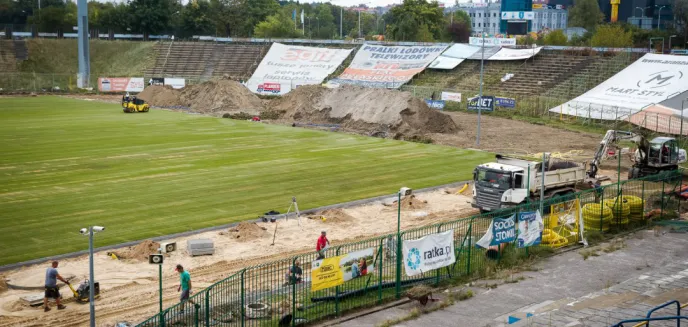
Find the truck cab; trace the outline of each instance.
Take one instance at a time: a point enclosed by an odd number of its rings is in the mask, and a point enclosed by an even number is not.
[[[478,165],[474,171],[473,207],[478,208],[482,211],[490,211],[512,206],[516,205],[524,201],[527,195],[527,189],[525,173],[525,169],[521,167],[506,164],[492,163]]]

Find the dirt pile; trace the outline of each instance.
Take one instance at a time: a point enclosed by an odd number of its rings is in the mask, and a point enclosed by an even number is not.
[[[151,86],[147,87],[138,96],[154,106],[165,107],[174,107],[178,106],[187,107],[196,112],[210,114],[218,114],[242,111],[252,114],[258,114],[263,107],[262,100],[238,82],[226,79],[210,81],[195,85],[190,85],[179,90],[166,86]]]
[[[146,240],[136,245],[121,251],[115,252],[118,258],[123,259],[130,259],[142,261],[147,261],[150,254],[157,254],[160,247],[160,243],[149,240]]]
[[[352,223],[355,219],[354,217],[348,214],[341,209],[328,209],[319,212],[307,218],[312,219],[320,219],[324,221],[322,222],[329,223]]]
[[[235,227],[230,230],[230,235],[240,241],[248,241],[258,239],[263,237],[267,235],[267,228],[259,226],[255,223],[249,222],[241,222]]]
[[[436,110],[429,108],[423,100],[412,97],[411,93],[394,90],[367,88],[352,86],[344,86],[334,89],[330,89],[317,85],[300,86],[272,103],[271,110],[284,112],[282,120],[310,123],[330,123],[339,124],[346,129],[371,132],[381,131],[411,135],[421,133],[451,133],[457,131],[457,126],[450,117]]]
[[[426,201],[421,200],[415,197],[415,195],[409,195],[411,196],[406,196],[401,199],[401,206],[402,210],[413,210],[422,209],[426,207],[428,202]],[[395,204],[396,206],[396,202],[395,200]]]

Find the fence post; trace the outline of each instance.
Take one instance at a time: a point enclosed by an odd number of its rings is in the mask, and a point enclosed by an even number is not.
[[[471,253],[472,247],[471,242],[472,244],[472,232],[473,218],[471,218],[469,225],[468,236],[469,234],[469,244],[468,248],[467,265],[466,275],[470,277],[471,267],[471,259],[472,255]]]
[[[606,187],[601,189],[602,194],[601,192],[600,200],[599,205],[600,203],[600,220],[599,231],[602,232],[603,232],[603,222],[604,215],[603,217],[604,207],[604,200]]]
[[[435,283],[436,285],[439,284],[440,278],[440,273],[441,269],[436,269],[436,279]],[[438,226],[437,231],[438,235],[440,233],[443,223],[441,223]],[[455,252],[455,248],[451,250]],[[453,239],[453,234],[452,237]]]
[[[380,260],[379,259],[378,270],[378,303],[382,303],[382,287],[383,271],[382,273],[383,267],[383,259],[384,249],[383,244],[386,238],[382,237],[380,241],[379,253],[380,253],[378,256]]]
[[[160,317],[159,321],[160,323],[160,327],[165,327],[165,316],[167,312],[170,309],[167,309],[160,313],[159,312]]]
[[[241,322],[241,326],[244,327],[245,325],[245,280],[244,276],[245,276],[246,269],[243,269],[241,273],[241,284],[240,282],[241,290],[240,294],[241,298],[240,301],[241,305],[240,310],[241,314],[240,316]]]
[[[296,317],[296,284],[298,283],[293,283],[292,286],[292,303],[291,307],[292,311],[292,319],[291,326],[295,326],[295,321],[297,320],[293,317]],[[292,267],[294,267],[296,262],[298,258],[298,256],[293,259],[292,263]],[[294,275],[291,271],[291,266],[289,271],[293,275],[290,275],[290,277]]]
[[[205,324],[206,326],[210,326],[210,307],[209,303],[210,301],[209,296],[210,298],[210,292],[214,286],[215,285],[211,285],[205,292],[206,293],[205,304]]]
[[[194,320],[195,324],[194,325],[195,327],[199,327],[199,310],[200,306],[194,305]]]
[[[335,291],[335,317],[339,317],[339,286],[336,286]],[[341,246],[337,248],[336,252],[336,256],[339,256],[340,252]]]
[[[401,248],[402,246],[402,242],[401,238],[404,233],[397,233],[396,265],[395,282],[395,295],[398,300],[401,296],[401,265],[403,252]]]
[[[662,181],[661,206],[660,220],[664,218],[664,207],[665,199],[664,201],[665,191],[665,180],[663,177]]]

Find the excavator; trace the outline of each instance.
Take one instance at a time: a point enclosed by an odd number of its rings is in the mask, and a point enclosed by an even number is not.
[[[633,156],[633,165],[629,170],[628,175],[628,179],[633,179],[656,174],[665,171],[674,170],[678,169],[678,164],[686,162],[686,150],[678,148],[678,143],[674,138],[668,137],[657,137],[649,141],[642,135],[628,131],[608,130],[600,144],[590,164],[590,169],[587,173],[588,177],[592,179],[596,178],[600,163],[604,159],[610,156],[616,154],[615,150],[618,146],[617,143],[622,140],[629,140],[638,147]]]

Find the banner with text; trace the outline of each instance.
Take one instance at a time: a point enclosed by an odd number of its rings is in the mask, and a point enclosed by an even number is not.
[[[494,218],[483,237],[475,243],[477,247],[488,248],[495,246],[497,246],[502,243],[508,243],[513,242],[516,237],[515,218],[515,214],[507,218]]]
[[[469,37],[469,45],[475,45],[479,46],[484,43],[487,46],[516,46],[516,38],[491,38],[473,37]]]
[[[489,58],[489,60],[521,60],[530,58],[534,56],[539,53],[542,49],[542,47],[537,47],[530,49],[515,49],[503,48]]]
[[[335,71],[338,66],[350,55],[352,49],[335,49],[288,45],[274,42],[270,49],[246,84],[252,92],[262,94],[284,95],[299,85],[321,84],[326,77]]]
[[[422,71],[446,49],[447,45],[427,46],[383,46],[364,44],[358,51],[352,62],[339,77],[331,80],[328,84],[335,87],[339,85],[350,84],[369,87],[388,88],[397,88],[409,81],[413,76]]]
[[[143,77],[139,78],[110,78],[102,77],[98,79],[98,90],[102,92],[142,92],[145,85]]]
[[[444,90],[441,94],[441,99],[446,101],[461,102],[461,93],[448,92],[444,92]]]
[[[520,212],[518,220],[518,233],[517,246],[521,248],[540,244],[544,227],[544,223],[539,211],[533,212]]]
[[[623,70],[584,94],[560,106],[550,109],[551,112],[582,117],[606,120],[626,119],[630,115],[638,112],[643,108],[649,105],[661,102],[671,97],[688,90],[688,57],[659,54],[646,54]]]
[[[431,108],[436,109],[443,110],[445,106],[445,101],[443,100],[439,100],[425,99],[426,104]]]
[[[407,276],[413,276],[436,269],[448,266],[456,262],[454,250],[454,234],[453,229],[442,233],[431,234],[422,238],[414,240],[403,240],[403,256],[405,271]]]
[[[313,261],[311,264],[311,276],[312,280],[311,287],[311,291],[315,291],[338,286],[347,281],[368,275],[374,271],[374,247],[334,257]]]

